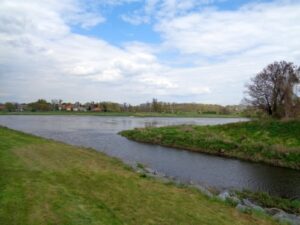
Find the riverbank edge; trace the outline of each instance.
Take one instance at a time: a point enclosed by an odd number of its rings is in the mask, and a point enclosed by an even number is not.
[[[261,213],[272,217],[276,221],[282,224],[300,225],[300,201],[296,200],[299,206],[298,212],[287,210],[289,211],[284,210],[278,205],[272,205],[272,207],[266,207],[263,203],[265,199],[260,199],[260,202],[251,200],[251,195],[256,195],[257,193],[246,190],[240,191],[232,189],[228,189],[218,190],[212,187],[208,188],[203,185],[196,184],[192,182],[186,183],[181,182],[172,177],[167,176],[164,174],[156,171],[144,166],[143,164],[138,163],[132,166],[133,170],[140,174],[141,177],[150,177],[165,183],[171,183],[178,186],[196,189],[209,198],[212,199],[223,202],[233,207],[237,210],[244,213]],[[292,200],[287,199],[283,199],[279,197],[275,197],[271,196],[266,193],[259,193],[266,195],[271,199],[281,199],[281,201],[289,201],[290,204],[292,204]]]
[[[141,137],[137,137],[136,134],[143,132],[145,130],[154,128],[155,129],[160,129],[176,127],[184,127],[188,125],[179,125],[177,126],[158,127],[140,128],[136,128],[131,130],[127,130],[121,131],[118,134],[130,140],[142,143],[154,145],[160,145],[160,146],[189,151],[197,153],[204,154],[213,155],[221,157],[236,159],[249,162],[257,163],[261,163],[273,166],[280,167],[297,170],[300,170],[300,164],[295,165],[293,164],[288,164],[284,162],[277,159],[259,158],[255,158],[247,155],[243,155],[243,151],[239,151],[236,147],[234,152],[227,152],[221,148],[217,150],[215,149],[203,148],[199,147],[185,146],[174,144],[165,144],[160,141],[160,137],[154,140],[146,140]],[[213,125],[209,127],[218,126],[223,126],[221,125]],[[238,122],[241,124],[244,122]],[[244,123],[250,123],[249,122]],[[236,123],[231,123],[234,124]],[[229,124],[224,124],[227,125]]]
[[[205,150],[206,149],[202,149],[196,148],[198,149],[189,148],[185,148],[174,145],[167,145],[145,141],[135,139],[127,137],[122,132],[124,131],[122,131],[118,134],[130,140],[135,141],[141,143],[153,145],[159,145],[163,147],[171,148],[180,150],[184,150],[193,152],[201,154],[204,154],[216,156],[231,159],[235,159],[247,162],[256,163],[260,163],[272,166],[285,168],[289,169],[298,170],[300,171],[300,168],[296,168],[283,165],[279,164],[275,164],[271,162],[260,160],[255,160],[251,158],[242,158],[237,156],[231,155],[225,155],[224,153],[220,152],[213,153]]]
[[[209,114],[187,113],[180,113],[176,114],[166,113],[132,113],[120,112],[122,113],[114,112],[56,112],[51,111],[47,112],[0,112],[0,116],[20,115],[27,116],[25,115],[52,116],[60,116],[64,115],[69,116],[101,116],[106,117],[104,116],[121,117],[132,117],[143,118],[152,117],[157,118],[155,117],[172,118],[246,118],[246,117],[242,115],[232,114],[228,115],[222,114]]]

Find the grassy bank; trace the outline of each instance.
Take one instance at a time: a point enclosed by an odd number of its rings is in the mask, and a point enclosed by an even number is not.
[[[92,116],[124,116],[145,117],[188,117],[195,118],[193,117],[200,118],[236,118],[241,117],[241,115],[235,114],[200,114],[196,112],[192,112],[172,113],[166,113],[144,112],[93,112],[74,112],[60,111],[38,112],[8,112],[0,111],[0,115],[71,115]]]
[[[137,129],[121,132],[121,135],[136,141],[151,143],[166,146],[185,149],[193,151],[219,155],[221,156],[232,157],[257,162],[262,162],[274,165],[296,169],[300,169],[300,121],[250,121],[252,122],[235,123],[223,125],[211,126],[189,126],[185,125],[156,128],[151,128]]]
[[[103,224],[111,225],[116,224],[156,225],[193,224],[229,225],[234,224],[247,225],[260,224],[275,224],[274,222],[262,215],[240,213],[228,205],[219,201],[207,198],[194,189],[177,187],[172,184],[165,184],[150,178],[143,178],[119,161],[91,149],[80,148],[40,138],[0,127],[0,225],[17,225],[66,224],[70,225]]]
[[[244,190],[246,191],[239,191],[235,193],[242,199],[248,199],[258,204],[263,207],[268,208],[278,208],[283,210],[289,213],[291,213],[300,215],[300,200],[292,200],[269,195],[268,193],[262,192],[254,192],[248,191]]]

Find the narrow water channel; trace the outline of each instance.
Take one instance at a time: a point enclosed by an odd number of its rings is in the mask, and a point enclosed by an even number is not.
[[[161,126],[181,124],[191,124],[206,125],[221,124],[242,121],[246,119],[239,118],[151,118],[117,117],[77,116],[0,116],[0,124],[11,128],[44,137],[53,139],[80,146],[90,147],[121,159],[125,162],[130,164],[138,162],[144,164],[148,167],[184,182],[191,182],[222,189],[232,188],[237,189],[248,189],[254,191],[264,191],[274,195],[300,199],[300,172],[295,170],[275,167],[256,163],[251,163],[243,161],[196,153],[175,149],[152,145],[137,143],[120,136],[117,133],[122,130],[131,129],[135,127],[154,126]]]

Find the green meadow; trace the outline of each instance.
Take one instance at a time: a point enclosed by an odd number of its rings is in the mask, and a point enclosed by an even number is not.
[[[230,205],[205,196],[195,189],[177,186],[172,183],[166,183],[138,174],[118,160],[107,156],[92,149],[77,147],[45,139],[0,127],[0,225],[36,225],[47,224],[84,225],[89,224],[96,225],[117,225],[121,224],[150,225],[230,225],[234,224],[245,225],[267,225],[276,223],[264,215],[255,213],[246,214],[239,212]]]

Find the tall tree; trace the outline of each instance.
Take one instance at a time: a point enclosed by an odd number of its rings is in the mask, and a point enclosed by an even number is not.
[[[6,102],[5,105],[5,107],[6,111],[11,112],[12,112],[16,111],[17,107],[16,108],[16,104],[10,102]]]
[[[51,109],[51,104],[47,102],[47,101],[43,99],[40,99],[37,101],[29,104],[29,106],[31,109],[31,111],[50,111]]]
[[[299,73],[300,69],[291,62],[282,61],[270,64],[266,67],[259,73],[255,77],[251,79],[251,83],[247,85],[247,92],[249,96],[245,100],[253,106],[258,108],[264,110],[268,115],[276,117],[290,117],[294,107],[295,101],[298,97],[294,94],[295,86],[300,83]]]

